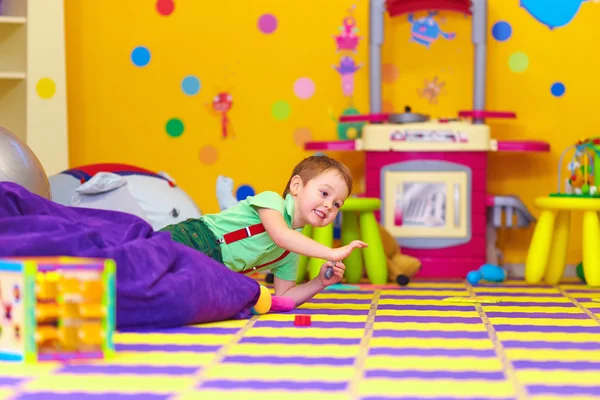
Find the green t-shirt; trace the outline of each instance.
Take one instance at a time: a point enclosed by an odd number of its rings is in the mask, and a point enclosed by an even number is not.
[[[224,234],[231,232],[253,225],[261,223],[257,207],[273,209],[281,213],[287,225],[292,229],[295,205],[293,196],[288,194],[284,200],[278,193],[266,191],[254,196],[250,196],[232,207],[216,214],[207,214],[200,217],[205,224],[210,228],[217,238],[222,238]],[[270,237],[266,231],[229,244],[221,244],[223,262],[229,269],[239,272],[251,269],[256,266],[271,262],[281,256],[285,250],[277,246]],[[275,276],[282,280],[295,281],[297,273],[298,254],[290,253],[283,259],[264,268],[273,271]],[[302,228],[295,229],[300,232]]]

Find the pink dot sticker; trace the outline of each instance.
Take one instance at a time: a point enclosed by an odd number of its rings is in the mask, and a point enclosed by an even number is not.
[[[258,23],[258,27],[261,32],[265,34],[270,34],[274,32],[277,28],[277,20],[275,16],[271,14],[264,14],[259,18]]]
[[[174,0],[157,0],[156,5],[157,12],[161,15],[166,16],[170,15],[174,10],[175,7]]]
[[[293,89],[295,95],[299,98],[305,100],[310,99],[314,94],[316,89],[315,84],[311,78],[305,77],[301,77],[295,81]]]

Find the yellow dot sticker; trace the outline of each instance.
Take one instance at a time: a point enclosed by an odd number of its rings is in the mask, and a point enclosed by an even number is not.
[[[39,97],[43,99],[48,99],[52,98],[55,94],[56,90],[56,83],[51,79],[46,77],[39,80],[36,85],[36,90]]]

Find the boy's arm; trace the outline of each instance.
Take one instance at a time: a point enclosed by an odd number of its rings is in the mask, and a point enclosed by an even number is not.
[[[307,282],[297,286],[295,282],[280,279],[275,276],[274,283],[275,296],[283,296],[293,298],[296,308],[312,298],[324,288],[320,278],[317,277]]]
[[[281,213],[277,210],[265,208],[258,208],[258,214],[265,229],[273,241],[276,245],[291,252],[311,257],[329,260],[335,258],[334,250],[307,237],[301,233],[289,228],[285,222]]]

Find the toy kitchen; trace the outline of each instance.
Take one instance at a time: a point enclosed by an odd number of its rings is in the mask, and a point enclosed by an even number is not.
[[[507,197],[488,194],[486,187],[488,158],[489,152],[547,152],[551,149],[548,143],[536,141],[501,141],[492,139],[489,126],[485,124],[485,118],[516,118],[515,113],[485,111],[485,50],[486,24],[481,24],[481,19],[485,20],[486,2],[482,0],[472,1],[473,41],[475,46],[474,111],[460,111],[457,118],[431,118],[427,115],[416,113],[408,107],[401,113],[381,114],[381,57],[377,54],[383,39],[383,24],[384,0],[371,0],[370,87],[371,114],[365,115],[348,115],[340,118],[341,122],[364,124],[358,139],[306,143],[304,149],[314,151],[359,151],[365,153],[365,191],[362,196],[381,198],[381,208],[376,215],[380,224],[394,236],[403,253],[417,257],[422,261],[422,269],[418,276],[432,278],[465,278],[468,272],[489,261],[488,243],[491,213],[495,208],[494,200]],[[514,207],[525,207],[516,197]]]

